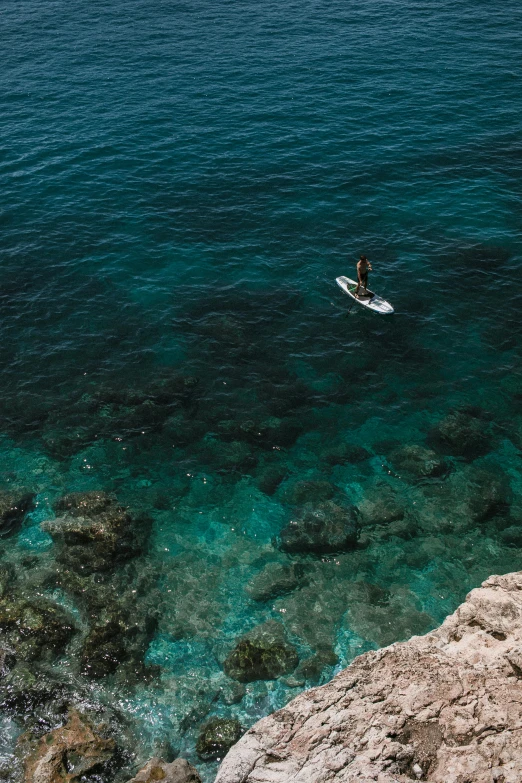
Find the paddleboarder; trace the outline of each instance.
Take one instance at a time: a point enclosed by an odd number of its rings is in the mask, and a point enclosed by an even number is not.
[[[365,255],[361,255],[359,260],[357,264],[357,270],[358,282],[357,287],[355,291],[354,296],[358,298],[359,290],[362,284],[365,291],[367,291],[368,285],[368,271],[372,271],[372,267]]]

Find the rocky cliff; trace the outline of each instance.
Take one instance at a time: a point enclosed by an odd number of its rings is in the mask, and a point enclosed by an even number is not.
[[[469,594],[465,602],[433,633],[362,655],[327,685],[303,693],[281,710],[255,724],[229,752],[220,769],[215,783],[302,783],[369,781],[391,783],[424,780],[434,783],[519,783],[522,779],[522,571],[504,576],[493,576]]]

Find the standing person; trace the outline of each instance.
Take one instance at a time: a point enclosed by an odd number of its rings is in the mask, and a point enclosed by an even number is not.
[[[372,267],[365,255],[361,255],[359,260],[357,264],[357,268],[358,284],[354,295],[358,298],[359,291],[361,284],[362,284],[365,291],[367,291],[368,285],[368,271],[372,271]]]

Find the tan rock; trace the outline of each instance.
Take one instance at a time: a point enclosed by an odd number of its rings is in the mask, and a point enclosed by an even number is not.
[[[438,783],[520,783],[522,779],[522,572],[491,577],[468,596],[465,602],[435,632],[362,655],[327,685],[303,693],[281,710],[255,724],[229,752],[220,767],[215,783],[337,783],[411,783],[412,779]]]
[[[78,783],[84,775],[94,768],[107,762],[112,758],[116,749],[115,742],[111,739],[102,738],[76,710],[71,710],[68,721],[64,726],[42,736],[33,752],[25,760],[25,783]]]
[[[184,759],[180,758],[171,763],[167,763],[158,758],[152,758],[137,774],[129,783],[157,783],[160,781],[163,783],[201,783],[197,770]]]

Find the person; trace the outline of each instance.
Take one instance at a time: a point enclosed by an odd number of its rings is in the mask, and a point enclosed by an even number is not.
[[[354,295],[358,298],[361,283],[365,291],[367,291],[368,283],[368,271],[372,271],[372,267],[365,255],[361,255],[359,260],[357,264],[357,270],[358,282],[356,290]]]

